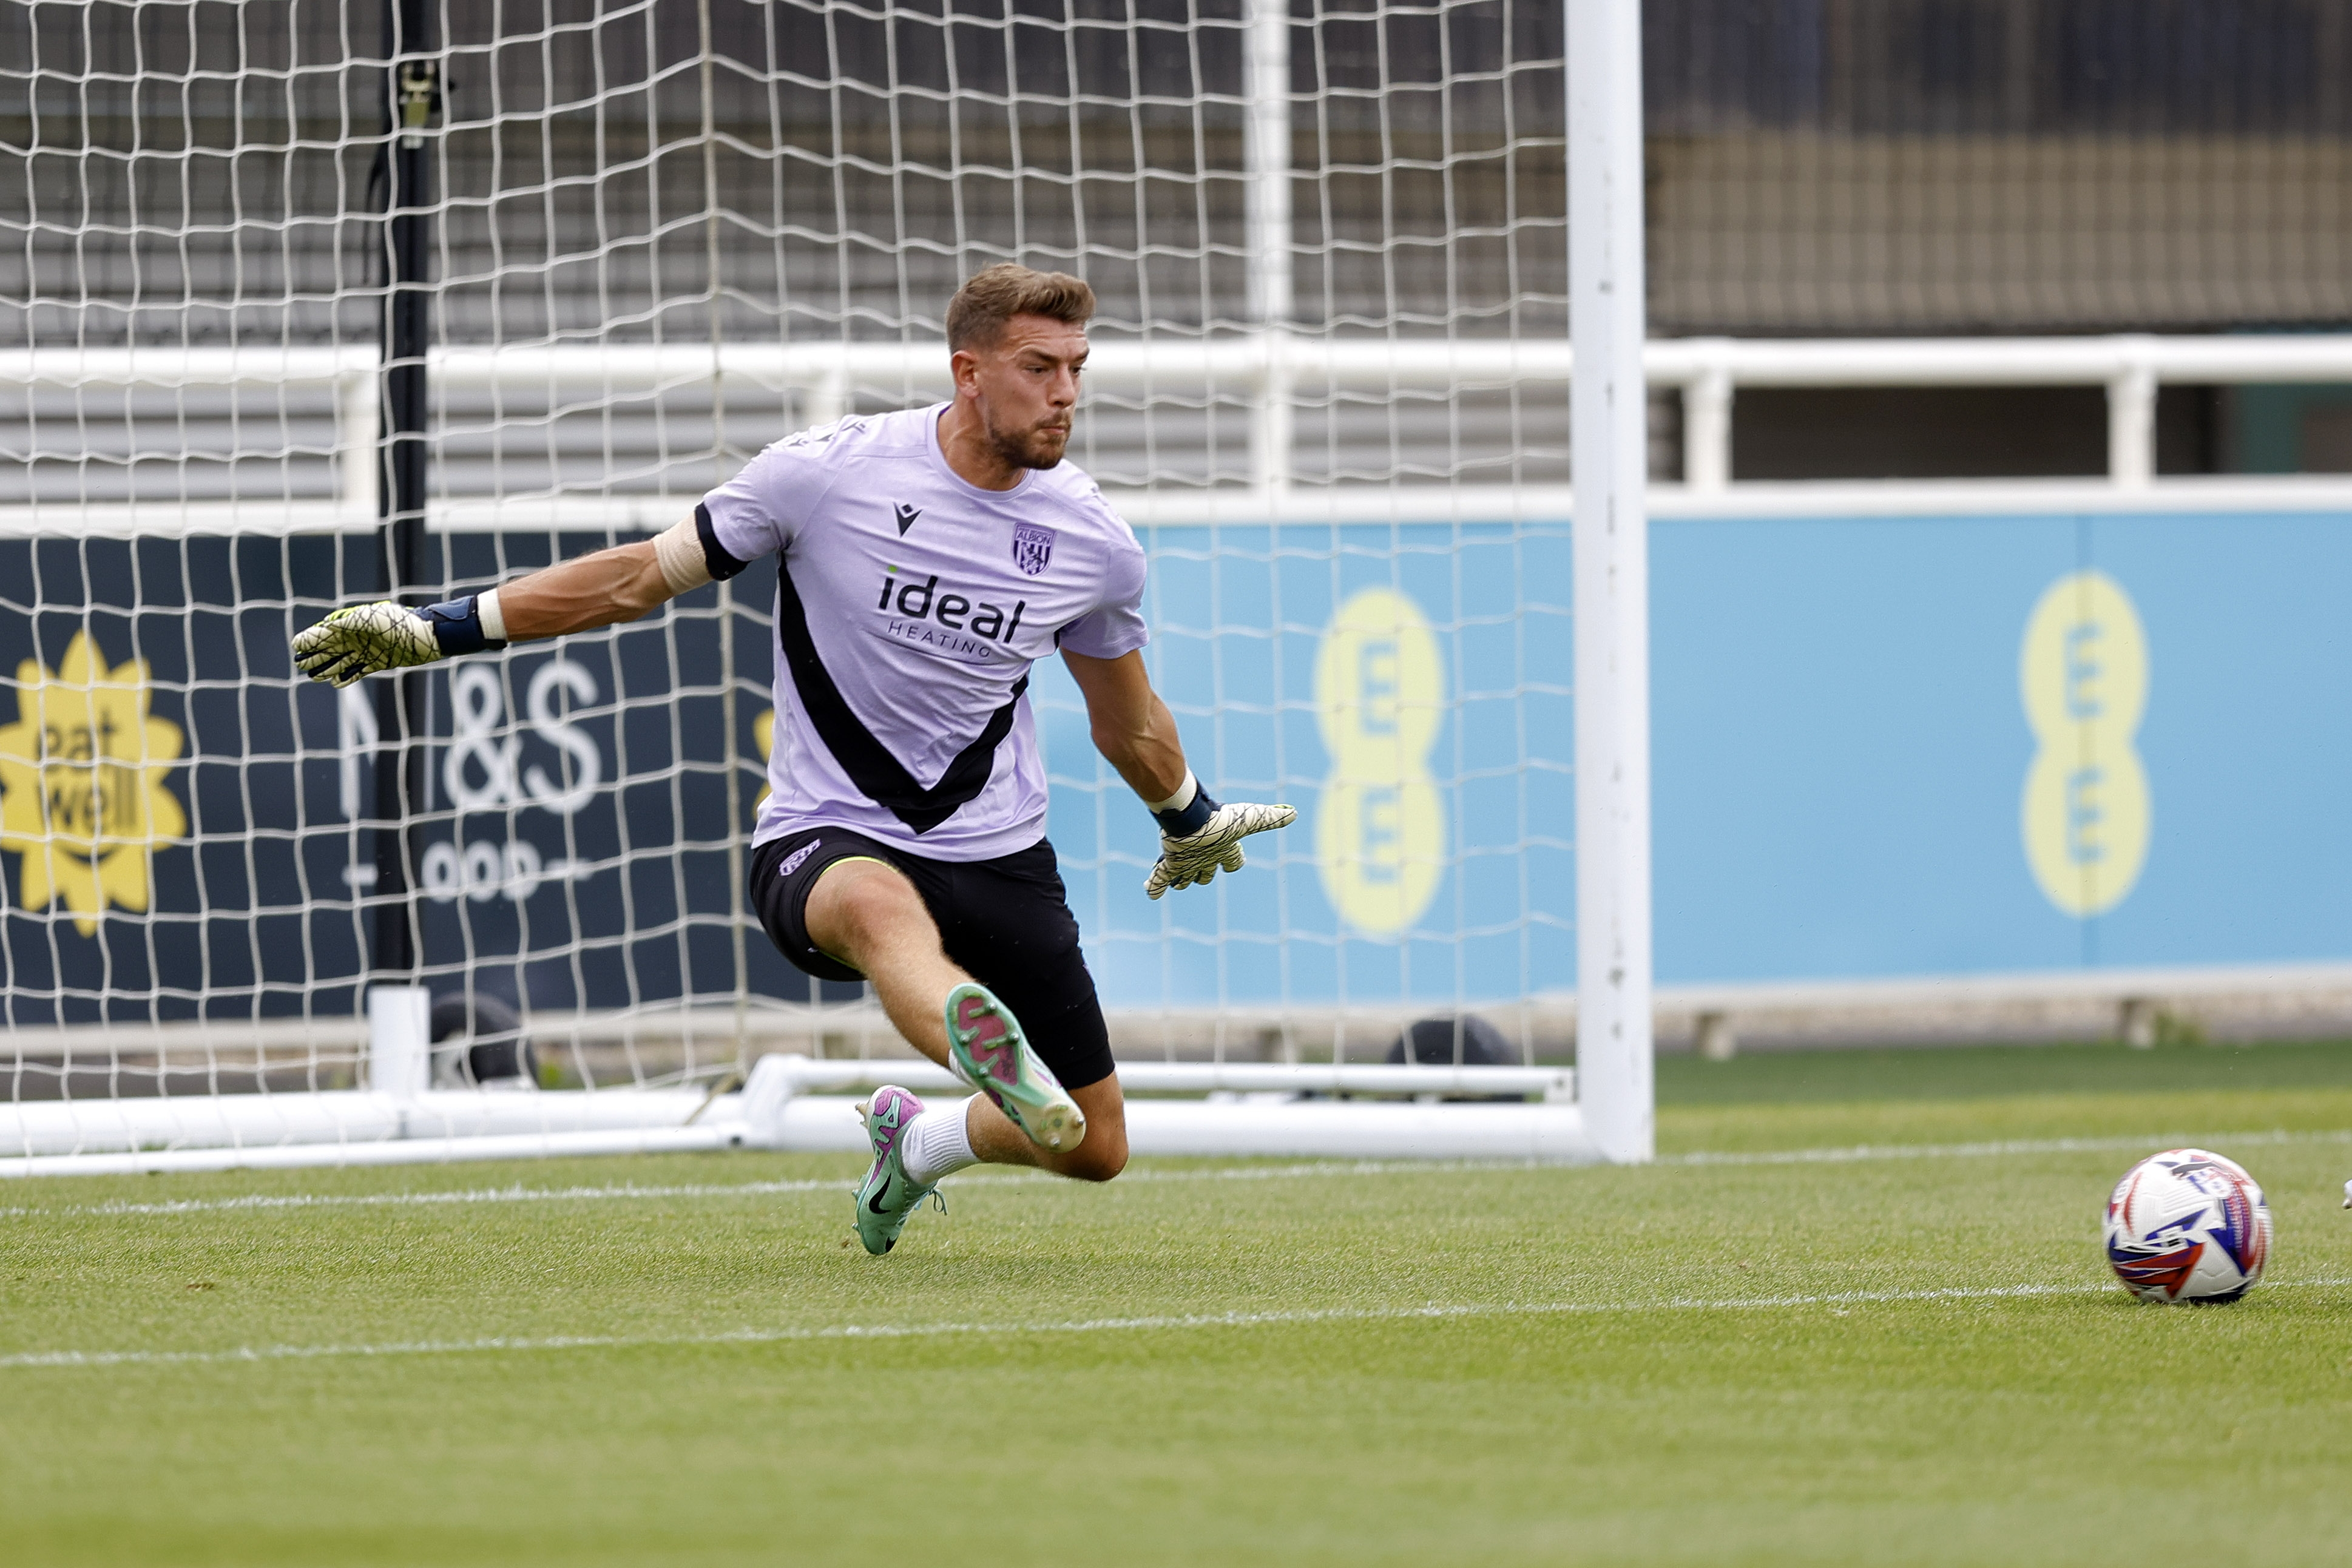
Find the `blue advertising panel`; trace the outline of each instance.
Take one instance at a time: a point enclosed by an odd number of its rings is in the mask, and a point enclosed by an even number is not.
[[[2352,597],[2352,515],[2279,514],[1664,520],[1652,524],[1655,944],[1662,982],[1739,982],[2332,959],[2352,954],[2352,672],[2342,606]],[[1298,825],[1252,842],[1246,873],[1149,901],[1154,826],[1094,751],[1075,688],[1055,664],[1033,686],[1053,787],[1050,826],[1106,1002],[1127,1009],[1492,1000],[1575,984],[1570,556],[1564,521],[1153,527],[1150,660],[1203,780],[1231,797],[1292,802]],[[284,646],[290,628],[366,590],[363,543],[317,538],[0,542],[0,952],[11,1023],[351,1012],[369,957],[373,708],[296,678]],[[624,1007],[751,994],[807,999],[811,984],[738,922],[737,872],[770,727],[768,605],[756,573],[731,601],[708,586],[649,623],[437,668],[423,678],[427,736],[410,847],[430,984],[502,992],[535,1008]],[[604,542],[536,533],[447,539],[452,578],[487,581]]]
[[[337,540],[11,541],[0,549],[0,952],[9,1026],[198,1016],[217,998],[229,1016],[300,1012],[315,992],[321,1011],[351,1013],[365,944],[342,872],[352,856],[339,800],[332,694],[298,700],[289,688],[282,627],[290,598],[331,602],[343,577]]]
[[[1142,890],[1157,832],[1130,793],[1095,756],[1074,689],[1057,668],[1037,680],[1040,728],[1055,785],[1050,824],[1104,999],[1114,1007],[1494,999],[1574,984],[1570,539],[1565,522],[1158,527],[1150,531],[1153,679],[1177,714],[1195,772],[1227,797],[1288,801],[1301,811],[1294,827],[1250,841],[1245,872],[1151,903]]]
[[[2329,514],[1665,521],[1653,525],[1653,688],[1658,977],[1670,981],[1750,981],[2310,960],[2352,956],[2352,730],[2345,605],[2352,586],[2352,517]]]
[[[0,542],[0,956],[9,1025],[351,1014],[373,952],[375,837],[360,824],[377,815],[375,680],[341,695],[296,675],[287,643],[292,629],[373,588],[370,542],[314,538]],[[408,847],[425,980],[437,990],[481,990],[544,1008],[608,1008],[754,991],[807,997],[807,983],[756,939],[737,960],[729,763],[753,755],[769,658],[760,616],[732,616],[755,681],[727,700],[725,618],[708,587],[656,622],[421,672],[424,722]],[[453,575],[490,576],[604,542],[539,535],[453,541]],[[733,801],[747,824],[760,784],[750,768],[737,773]]]

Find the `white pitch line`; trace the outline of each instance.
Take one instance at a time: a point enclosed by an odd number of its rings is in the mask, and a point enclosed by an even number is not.
[[[26,1206],[0,1208],[0,1217],[87,1216],[160,1216],[245,1210],[466,1205],[671,1198],[721,1198],[805,1193],[845,1193],[856,1190],[856,1178],[656,1185],[635,1184],[541,1189],[521,1186],[384,1194],[250,1194],[224,1199],[105,1203],[46,1208]],[[1119,1178],[1121,1184],[1203,1181],[1255,1181],[1417,1172],[1534,1168],[1523,1164],[1414,1161],[1345,1163],[1335,1162],[1188,1171],[1132,1170]],[[947,1178],[942,1185],[1068,1184],[1066,1179],[1038,1171],[973,1170]]]
[[[384,1194],[250,1194],[232,1198],[0,1208],[0,1218],[84,1216],[161,1216],[231,1211],[339,1207],[426,1206],[686,1198],[721,1198],[850,1191],[856,1182],[848,1178],[652,1186],[632,1184],[543,1189],[520,1186]],[[2234,1147],[2322,1143],[2352,1144],[2352,1131],[2276,1131],[1907,1145],[1861,1145],[1781,1151],[1693,1152],[1658,1157],[1661,1167],[1760,1166],[2158,1150],[2177,1146]],[[1129,1170],[1117,1184],[1357,1177],[1391,1174],[1590,1169],[1512,1162],[1416,1161],[1325,1162],[1192,1170]],[[945,1185],[1061,1184],[1065,1179],[1039,1172],[971,1171],[949,1178]]]
[[[1786,1151],[1699,1152],[1658,1157],[1657,1163],[1692,1166],[1826,1163],[1934,1158],[1958,1158],[2164,1149],[2176,1147],[2272,1146],[2298,1143],[2352,1143],[2352,1131],[2292,1131],[2275,1129],[2261,1131],[2079,1139],[2021,1140],[1947,1144],[1870,1145]]]
[[[592,1335],[404,1342],[372,1344],[279,1345],[215,1351],[31,1352],[0,1356],[0,1370],[196,1364],[497,1352],[529,1353],[577,1350],[717,1347],[830,1341],[919,1339],[970,1335],[1057,1335],[1315,1325],[1335,1323],[1690,1311],[1735,1311],[2094,1295],[2114,1291],[2114,1284],[2072,1283],[1706,1299],[1668,1298],[1645,1301],[1459,1304],[1123,1317],[1044,1322],[941,1322],[913,1324],[843,1324],[770,1329],[749,1328],[705,1335],[646,1336]],[[2352,1279],[2278,1281],[2263,1289],[2352,1287]]]

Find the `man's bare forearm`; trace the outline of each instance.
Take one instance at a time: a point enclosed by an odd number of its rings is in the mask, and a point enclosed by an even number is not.
[[[610,549],[560,563],[496,589],[507,637],[512,640],[550,637],[638,619],[672,596],[650,541]]]
[[[1184,787],[1187,770],[1174,717],[1150,686],[1139,652],[1111,659],[1098,659],[1065,651],[1065,662],[1080,689],[1088,711],[1091,737],[1098,751],[1147,804],[1168,799]]]
[[[1174,719],[1157,693],[1148,695],[1149,705],[1139,724],[1131,715],[1114,726],[1098,719],[1092,724],[1092,738],[1098,750],[1136,793],[1148,803],[1156,803],[1175,795],[1184,783],[1188,770]]]
[[[386,600],[344,606],[296,633],[290,643],[301,673],[341,689],[373,675],[499,648],[515,640],[551,637],[636,619],[669,598],[710,580],[695,521],[689,520],[650,542],[613,549],[565,562],[487,592],[418,608]]]

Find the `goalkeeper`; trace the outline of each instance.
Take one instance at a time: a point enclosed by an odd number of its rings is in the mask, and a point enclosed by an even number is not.
[[[1065,460],[1095,299],[1081,279],[1002,264],[969,279],[947,311],[953,398],[928,408],[840,420],[773,444],[659,538],[567,561],[487,593],[418,611],[386,602],[339,609],[293,639],[300,669],[338,687],[373,673],[635,619],[673,597],[776,554],[774,729],[768,795],[754,829],[749,894],[771,939],[794,965],[818,978],[866,981],[904,1037],[981,1092],[934,1111],[904,1088],[884,1086],[861,1109],[876,1158],[856,1195],[856,1228],[869,1253],[887,1253],[918,1205],[947,1173],[978,1162],[1028,1164],[1084,1180],[1111,1180],[1128,1158],[1122,1100],[1103,1016],[1045,828],[1048,794],[1026,692],[1032,663],[1058,650],[1084,697],[1096,745],[1159,819],[1161,852],[1146,882],[1152,899],[1243,866],[1243,837],[1294,820],[1288,805],[1217,804],[1188,770],[1172,718],[1144,671],[1144,552],[1090,479]]]

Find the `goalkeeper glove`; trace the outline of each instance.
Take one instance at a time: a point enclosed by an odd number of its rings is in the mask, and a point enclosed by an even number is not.
[[[1239,871],[1245,858],[1240,841],[1251,834],[1286,826],[1297,819],[1294,808],[1286,805],[1237,804],[1219,805],[1188,774],[1184,789],[1154,813],[1160,825],[1161,852],[1147,880],[1146,892],[1155,901],[1170,888],[1209,884],[1218,869]]]
[[[306,675],[340,689],[372,674],[425,665],[448,657],[505,647],[502,624],[486,630],[486,619],[498,619],[494,594],[414,609],[388,601],[342,607],[295,636],[292,644],[298,668]]]

